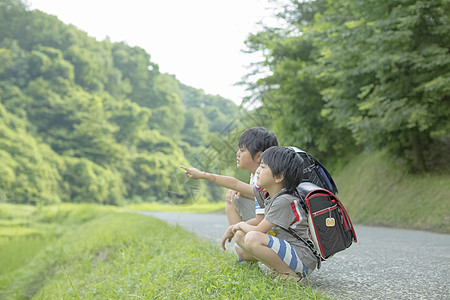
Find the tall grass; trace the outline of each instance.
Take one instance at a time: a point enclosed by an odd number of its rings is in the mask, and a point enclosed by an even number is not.
[[[25,262],[8,266],[8,271],[1,271],[0,276],[3,284],[0,288],[0,299],[21,299],[25,298],[44,299],[252,299],[325,299],[327,297],[309,287],[304,287],[288,282],[276,282],[261,271],[256,264],[234,264],[236,257],[229,253],[220,250],[217,245],[194,236],[180,227],[171,227],[159,220],[149,217],[136,214],[121,212],[115,209],[82,205],[62,206],[36,209],[29,214],[27,227],[31,229],[36,228],[40,230],[43,244],[36,245],[34,250],[28,252],[28,257]],[[1,245],[8,249],[8,258],[19,248],[25,247],[19,242],[15,244],[16,238],[12,237]],[[24,235],[16,241],[28,239]],[[0,217],[4,207],[0,205]],[[14,222],[13,217],[5,221]],[[18,206],[15,211],[20,211],[22,207]]]

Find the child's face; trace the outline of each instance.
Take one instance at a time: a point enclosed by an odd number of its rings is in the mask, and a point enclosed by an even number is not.
[[[249,151],[245,148],[239,148],[236,154],[237,166],[238,168],[252,172],[254,172],[255,166],[255,162],[252,157]]]
[[[261,163],[259,167],[256,172],[257,178],[257,185],[261,187],[268,188],[274,184],[275,182],[271,169],[267,165],[262,162]]]

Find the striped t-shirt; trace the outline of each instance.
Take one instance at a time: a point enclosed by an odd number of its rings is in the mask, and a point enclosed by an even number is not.
[[[264,207],[261,207],[256,197],[254,198],[255,202],[255,214],[258,215],[264,214]],[[250,178],[250,182],[249,184],[254,187],[256,187],[257,186],[256,181],[256,176],[253,174],[251,174]]]

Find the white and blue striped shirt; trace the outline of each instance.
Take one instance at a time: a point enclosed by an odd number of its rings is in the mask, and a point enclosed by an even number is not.
[[[256,198],[256,197],[254,198],[255,202],[255,214],[258,215],[264,214],[264,208],[261,208]],[[256,176],[255,174],[251,174],[250,179],[250,185],[253,186],[257,186],[256,181]]]

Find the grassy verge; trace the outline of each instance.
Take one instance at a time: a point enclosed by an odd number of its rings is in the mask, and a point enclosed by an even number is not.
[[[140,211],[138,210],[147,211],[154,211],[175,212],[198,213],[213,213],[217,212],[224,211],[225,207],[225,201],[221,201],[223,202],[218,202],[214,203],[210,202],[205,202],[197,203],[194,205],[190,204],[184,205],[178,205],[155,203],[151,203],[133,204],[122,207],[125,210]]]
[[[391,161],[381,152],[363,153],[358,156],[338,174],[333,176],[339,188],[339,197],[348,211],[352,221],[359,224],[378,225],[402,228],[427,230],[444,233],[450,233],[450,217],[448,213],[448,196],[450,192],[450,174],[408,174],[400,163]]]
[[[21,299],[25,298],[50,299],[187,299],[328,299],[313,289],[288,282],[277,283],[261,272],[257,265],[247,264],[234,264],[235,257],[231,254],[220,250],[217,246],[195,237],[180,227],[171,227],[159,220],[141,215],[121,212],[113,208],[84,205],[64,205],[56,207],[36,208],[20,206],[0,205],[0,217],[3,236],[1,242],[0,299]],[[30,250],[24,245],[34,237],[25,233],[25,229],[34,233],[39,232],[40,244],[36,243]],[[10,264],[9,261],[20,248],[24,251],[21,261]],[[22,236],[8,235],[8,228],[24,229]]]

